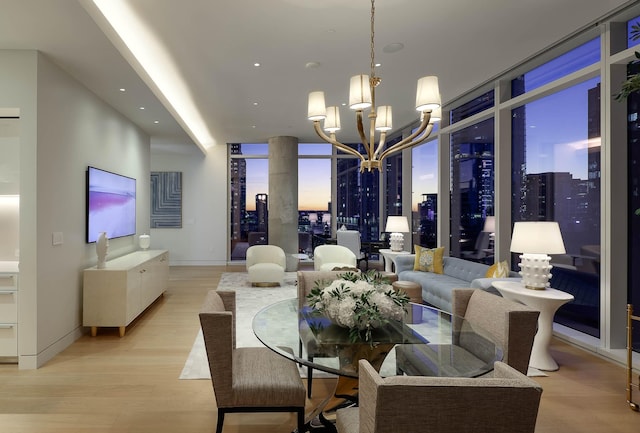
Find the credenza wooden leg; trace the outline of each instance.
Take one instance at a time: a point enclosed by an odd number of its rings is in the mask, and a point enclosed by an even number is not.
[[[124,337],[126,329],[126,327],[125,326],[121,326],[120,328],[119,326],[119,335],[120,337]]]
[[[97,335],[97,327],[91,327],[91,336],[94,337]]]

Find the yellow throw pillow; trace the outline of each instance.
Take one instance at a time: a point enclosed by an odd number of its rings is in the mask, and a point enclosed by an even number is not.
[[[432,272],[439,274],[443,274],[443,261],[444,247],[440,247],[432,249],[424,248],[415,244],[415,253],[414,271]]]
[[[503,261],[501,262],[495,263],[489,267],[485,276],[488,278],[505,278],[509,276],[509,267],[507,261]]]

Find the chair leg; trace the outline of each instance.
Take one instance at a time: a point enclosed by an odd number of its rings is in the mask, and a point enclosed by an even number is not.
[[[218,409],[218,416],[216,429],[216,433],[222,433],[223,426],[225,413],[222,409]]]
[[[298,426],[297,431],[299,433],[303,433],[305,430],[305,409],[304,407],[302,408],[298,408],[297,413],[297,422]]]
[[[308,367],[308,371],[307,376],[308,376],[307,383],[307,396],[310,400],[311,397],[312,391],[312,379],[313,369],[312,367]]]

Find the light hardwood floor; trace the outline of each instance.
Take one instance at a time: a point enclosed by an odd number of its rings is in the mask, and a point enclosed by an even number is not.
[[[0,432],[5,433],[192,433],[214,432],[216,419],[215,401],[210,380],[178,380],[179,376],[199,327],[197,312],[207,291],[215,288],[222,272],[243,271],[243,267],[171,267],[169,290],[128,328],[124,338],[119,338],[117,329],[99,329],[97,337],[85,336],[38,370],[20,370],[13,364],[0,364]],[[554,339],[551,350],[561,366],[560,370],[536,379],[544,388],[536,432],[543,433],[601,432],[608,433],[640,432],[640,414],[630,410],[626,404],[624,368]],[[231,414],[226,416],[224,433],[241,432],[289,432],[296,426],[293,417],[286,414]],[[314,379],[314,398],[308,402],[309,410],[332,389],[333,379]],[[425,424],[429,416],[428,407],[424,412]]]

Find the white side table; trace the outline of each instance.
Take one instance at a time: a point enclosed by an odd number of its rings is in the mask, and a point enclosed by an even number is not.
[[[408,251],[393,251],[390,249],[379,249],[379,253],[383,255],[384,262],[385,268],[385,272],[394,272],[395,258],[400,255],[406,255],[411,253]]]
[[[491,284],[501,293],[503,297],[526,305],[540,311],[538,322],[538,329],[534,341],[529,365],[534,368],[546,371],[553,371],[558,370],[559,366],[550,354],[549,347],[552,336],[553,317],[558,308],[564,304],[575,299],[572,295],[555,289],[549,288],[542,290],[527,289],[519,282],[497,281]]]

